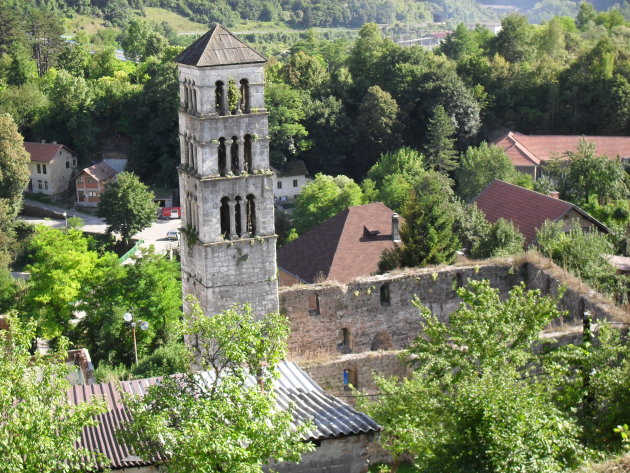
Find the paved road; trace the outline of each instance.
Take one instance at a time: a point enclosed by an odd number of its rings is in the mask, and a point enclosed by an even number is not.
[[[42,208],[57,214],[57,218],[20,217],[21,220],[34,224],[42,224],[57,228],[63,228],[66,223],[62,213],[66,212],[67,217],[71,217],[75,216],[83,219],[85,223],[83,230],[92,233],[106,233],[106,226],[104,219],[73,209],[68,209],[27,199],[23,199],[26,206]],[[165,239],[168,231],[177,231],[181,225],[181,219],[169,219],[167,220],[157,220],[152,226],[133,236],[136,239],[142,239],[144,242],[142,247],[148,247],[153,244],[158,252],[167,252],[171,248],[177,247],[180,242]]]

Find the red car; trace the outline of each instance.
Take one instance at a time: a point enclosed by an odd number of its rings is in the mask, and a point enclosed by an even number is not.
[[[164,207],[160,209],[160,213],[158,217],[158,218],[163,219],[174,219],[181,218],[181,207]]]

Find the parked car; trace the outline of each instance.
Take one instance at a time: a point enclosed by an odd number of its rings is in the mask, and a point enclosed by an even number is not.
[[[181,218],[181,208],[179,207],[163,207],[159,209],[159,211],[158,218],[163,219],[174,219]]]
[[[166,235],[166,238],[169,240],[177,240],[177,242],[180,238],[180,233],[177,231],[168,231]]]

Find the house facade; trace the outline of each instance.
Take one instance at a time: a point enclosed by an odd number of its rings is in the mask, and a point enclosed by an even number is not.
[[[76,205],[84,207],[97,207],[100,200],[100,196],[104,190],[107,183],[115,178],[117,171],[105,162],[101,162],[84,169],[75,180],[76,190]]]
[[[280,169],[273,169],[274,173],[273,179],[274,183],[274,200],[278,203],[293,201],[301,192],[304,185],[310,181],[310,176],[303,161],[299,160],[289,162]]]
[[[49,143],[43,142],[39,143],[31,142],[24,142],[24,147],[30,155],[30,161],[29,165],[30,175],[30,179],[26,191],[29,192],[50,195],[60,194],[67,191],[70,183],[77,167],[77,162],[78,154],[66,146],[55,142]]]
[[[555,158],[568,159],[565,153],[576,151],[581,138],[595,145],[595,154],[604,155],[612,159],[619,159],[625,162],[630,162],[630,137],[612,136],[549,135],[527,135],[511,131],[495,140],[493,144],[504,149],[509,158],[518,171],[531,175],[535,180],[540,176],[545,162]]]

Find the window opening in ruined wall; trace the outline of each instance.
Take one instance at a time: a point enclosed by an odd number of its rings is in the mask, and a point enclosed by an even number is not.
[[[350,339],[350,330],[347,328],[342,328],[339,335],[340,337],[340,341],[337,346],[337,350],[344,354],[353,352],[352,351]]]
[[[242,199],[239,195],[235,199],[236,204],[235,207],[235,223],[236,233],[238,236],[242,236],[242,213],[241,209],[242,203]]]
[[[244,170],[249,173],[253,172],[252,151],[252,140],[250,135],[246,134],[244,137]]]
[[[380,302],[382,306],[389,306],[390,304],[390,288],[389,283],[385,283],[380,286]]]
[[[343,370],[343,380],[344,390],[349,390],[353,388],[357,389],[358,386],[357,381],[357,373],[355,369],[351,368],[347,368]]]
[[[308,312],[310,316],[315,316],[320,315],[320,310],[319,297],[317,293],[310,293],[308,297]]]

